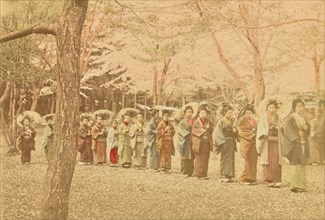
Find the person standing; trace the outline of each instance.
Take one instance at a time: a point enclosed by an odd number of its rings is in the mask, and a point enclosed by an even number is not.
[[[118,124],[117,120],[113,119],[111,123],[111,128],[109,128],[108,133],[107,140],[107,144],[109,152],[110,164],[111,167],[117,167],[118,159],[118,135],[117,128]]]
[[[195,154],[194,165],[194,175],[200,179],[204,180],[208,179],[208,169],[210,153],[213,149],[213,144],[212,137],[213,129],[211,124],[207,118],[207,112],[203,107],[198,110],[199,117],[193,122],[192,131],[192,144],[193,142],[192,148]]]
[[[216,148],[217,154],[221,154],[220,161],[220,172],[221,182],[226,183],[234,182],[232,181],[235,176],[235,152],[237,151],[236,142],[236,137],[235,133],[236,131],[234,127],[234,121],[233,108],[228,105],[223,105],[222,112],[223,116],[218,122],[214,132],[214,140]]]
[[[93,163],[92,141],[91,133],[91,129],[88,125],[89,123],[89,119],[90,118],[83,116],[81,118],[81,125],[78,130],[78,150],[80,153],[80,160],[79,165],[89,165]]]
[[[310,151],[310,161],[313,165],[317,165],[322,163],[323,162],[324,154],[324,147],[323,143],[324,135],[324,123],[323,111],[320,109],[316,109],[315,113],[315,117],[310,121],[311,128],[311,132],[309,137]]]
[[[46,161],[47,163],[54,158],[54,150],[53,137],[54,133],[53,122],[53,116],[51,115],[47,117],[45,119],[47,123],[46,127],[44,128],[43,135],[43,139],[41,145],[42,148],[43,146],[45,153]]]
[[[181,173],[188,177],[192,176],[194,169],[194,153],[192,147],[192,133],[191,135],[193,122],[192,118],[193,112],[193,108],[190,106],[186,106],[184,111],[185,115],[184,119],[181,120],[178,126],[177,132],[178,142],[178,149],[180,154],[181,160]]]
[[[305,167],[308,159],[310,155],[308,137],[310,133],[310,126],[307,122],[303,115],[305,111],[305,105],[304,101],[298,98],[293,101],[292,105],[292,109],[293,113],[289,118],[284,127],[284,155],[289,161],[290,167],[289,171],[290,179],[290,190],[293,192],[306,192],[306,171]]]
[[[169,120],[169,112],[167,111],[163,111],[163,120],[158,124],[157,129],[158,138],[157,139],[157,146],[158,150],[160,153],[160,171],[167,174],[170,173],[171,165],[171,158],[172,154],[174,157],[175,153],[175,150],[173,141],[173,137],[175,133],[174,127],[172,125]]]
[[[133,151],[133,160],[132,164],[137,168],[140,169],[144,169],[146,168],[147,158],[147,148],[144,129],[144,124],[143,119],[144,121],[143,115],[139,113],[136,118],[137,122],[133,125],[132,125],[130,129],[131,147]]]
[[[257,153],[259,154],[261,160],[262,170],[262,181],[270,187],[281,187],[282,159],[282,150],[279,143],[278,139],[279,135],[279,123],[280,119],[277,113],[278,105],[277,100],[269,100],[266,106],[266,113],[260,118],[257,129],[256,142]]]
[[[121,164],[123,168],[130,168],[132,163],[132,150],[130,140],[130,133],[129,135],[130,127],[130,117],[128,114],[124,114],[126,115],[123,115],[123,121],[118,127],[118,152],[120,163]]]
[[[94,151],[96,159],[96,164],[101,165],[105,163],[106,163],[107,159],[107,153],[106,155],[107,145],[106,141],[107,135],[107,131],[103,124],[102,123],[102,117],[98,115],[99,116],[96,116],[95,124],[92,128],[91,130],[92,140],[92,150]]]
[[[18,134],[19,144],[18,146],[21,151],[21,160],[22,164],[29,164],[31,160],[31,151],[34,150],[35,152],[35,139],[36,133],[34,129],[30,126],[30,119],[26,117],[22,120],[23,127],[19,127]]]
[[[256,184],[257,161],[258,156],[256,148],[256,135],[257,121],[252,117],[255,112],[253,106],[249,105],[244,109],[244,116],[239,119],[237,127],[238,133],[240,140],[240,152],[245,161],[245,167],[240,177],[240,182],[241,182],[247,185],[252,185]]]
[[[159,167],[160,159],[159,151],[157,149],[157,126],[159,122],[159,113],[155,108],[151,113],[152,118],[151,119],[148,123],[145,129],[146,143],[150,153],[149,165],[149,169],[153,171],[159,171]]]

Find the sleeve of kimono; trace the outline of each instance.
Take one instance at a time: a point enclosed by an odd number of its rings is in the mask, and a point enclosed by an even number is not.
[[[287,121],[287,122],[284,127],[284,143],[283,150],[284,156],[290,160],[290,157],[291,153],[295,146],[295,141],[299,140],[299,135],[297,130],[294,125],[295,122],[293,117]]]
[[[112,146],[114,142],[114,130],[113,128],[109,128],[107,132],[107,135],[106,140],[108,149],[112,149]]]
[[[206,132],[208,131],[202,127],[204,126],[201,126],[198,120],[196,120],[193,124],[192,131],[192,135],[197,136],[195,137],[200,137]]]
[[[25,135],[25,131],[24,127],[19,127],[18,130],[18,138],[21,139],[23,139],[21,138]]]
[[[34,128],[30,128],[32,132],[31,137],[33,140],[35,138],[36,134],[36,132]]]
[[[127,127],[122,124],[119,126],[118,127],[118,132],[117,130],[119,136],[120,135],[124,135],[130,131],[131,130],[127,128],[129,127]]]
[[[214,139],[214,145],[217,147],[222,145],[226,143],[226,139],[224,135],[223,128],[223,121],[222,119],[218,121],[216,128],[213,133]]]
[[[137,124],[133,124],[135,125],[132,125],[130,129],[129,134],[132,140],[135,136],[135,133],[138,128]]]
[[[265,142],[268,141],[266,137],[268,136],[268,130],[266,122],[266,116],[263,116],[259,122],[258,123],[257,129],[256,142],[256,147],[258,154],[261,154],[265,145]]]
[[[213,133],[213,142],[216,149],[217,154],[219,154],[221,151],[222,145],[226,143],[226,139],[224,135],[223,129],[224,125],[223,124],[223,119],[219,120],[215,129]]]
[[[95,140],[99,137],[97,136],[102,132],[95,127],[97,126],[94,126],[91,131],[92,136],[93,140]]]
[[[52,136],[53,133],[50,127],[48,126],[46,126],[44,130],[44,131],[43,135],[48,138]]]
[[[245,140],[251,141],[251,139],[255,137],[255,134],[250,131],[249,130],[245,128],[244,120],[243,119],[245,118],[242,118],[239,122],[237,126],[238,136],[239,134],[240,138],[247,139]]]
[[[184,138],[191,133],[186,129],[185,124],[186,126],[186,122],[183,120],[179,123],[177,131],[178,135],[179,135],[183,138]]]
[[[165,129],[163,125],[163,122],[160,122],[157,127],[157,135],[158,133],[157,138],[160,139],[161,139],[164,133],[165,133]]]
[[[80,126],[78,130],[78,137],[84,139],[85,139],[88,134],[87,130],[82,126]]]
[[[153,135],[156,135],[157,133],[155,126],[155,125],[154,123],[150,121],[145,128],[145,131],[146,135],[151,135],[149,136]]]

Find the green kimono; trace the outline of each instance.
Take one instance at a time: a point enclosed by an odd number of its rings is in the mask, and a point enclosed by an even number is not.
[[[118,152],[120,164],[123,166],[124,165],[131,165],[132,163],[132,150],[130,140],[130,136],[129,134],[130,128],[129,124],[123,123],[121,124],[120,124],[117,131],[118,135]]]

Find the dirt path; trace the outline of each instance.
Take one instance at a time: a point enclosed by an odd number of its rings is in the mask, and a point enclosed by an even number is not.
[[[172,159],[172,174],[163,174],[147,171],[142,171],[131,169],[111,168],[107,166],[76,166],[74,177],[71,190],[69,219],[76,219],[324,219],[324,166],[307,166],[308,193],[296,194],[291,193],[287,187],[278,189],[268,188],[263,185],[245,186],[238,183],[228,184],[220,183],[219,174],[219,158],[211,157],[209,171],[210,180],[205,181],[194,178],[183,178],[179,173],[179,160],[178,155]],[[44,154],[42,149],[37,149],[32,155],[32,164],[26,166],[20,165],[20,156],[10,157],[5,157],[4,154],[7,148],[1,146],[1,214],[0,219],[34,219],[38,218],[43,181],[47,166],[44,162]],[[236,176],[241,175],[243,159],[236,153]],[[287,185],[288,175],[288,168],[286,164],[283,168],[283,182]]]

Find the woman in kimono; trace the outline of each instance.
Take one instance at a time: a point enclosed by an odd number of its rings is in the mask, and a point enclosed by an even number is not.
[[[103,124],[102,123],[102,117],[98,115],[96,118],[95,122],[96,122],[94,126],[93,126],[91,130],[92,140],[92,150],[94,151],[96,160],[96,164],[101,165],[105,163],[106,163],[107,159],[106,156],[107,156],[106,152],[107,148],[106,137],[107,139],[107,131]]]
[[[324,123],[323,111],[320,109],[316,109],[315,113],[315,117],[310,121],[311,128],[311,132],[309,137],[310,151],[310,158],[309,162],[313,165],[317,165],[322,163],[323,162],[324,152],[324,145],[323,141],[324,137]]]
[[[136,168],[140,169],[144,169],[146,168],[147,156],[147,148],[144,130],[144,119],[142,114],[138,114],[136,118],[137,122],[133,125],[131,126],[129,134],[130,134],[131,141],[131,147],[133,151],[133,159],[132,163]]]
[[[132,154],[132,150],[130,140],[130,133],[129,135],[130,127],[130,116],[126,114],[124,115],[123,116],[123,121],[118,127],[118,152],[120,163],[121,164],[123,168],[130,168],[132,163],[132,158],[131,160]]]
[[[193,122],[192,133],[192,144],[193,142],[192,148],[195,154],[194,165],[194,176],[195,176],[202,180],[208,180],[208,169],[210,153],[213,149],[213,144],[212,137],[213,129],[211,123],[207,119],[207,111],[203,108],[198,110],[199,117]]]
[[[93,163],[92,141],[91,134],[91,129],[88,125],[89,121],[89,118],[84,116],[82,117],[81,118],[81,125],[78,130],[78,150],[80,153],[80,160],[79,165],[89,165]]]
[[[152,171],[159,171],[160,156],[158,151],[157,148],[157,126],[159,122],[159,113],[158,111],[154,109],[151,113],[152,118],[151,119],[148,123],[145,129],[147,147],[149,150],[150,151],[149,168]]]
[[[22,120],[22,122],[23,126],[19,128],[18,133],[19,144],[19,148],[21,151],[21,160],[22,164],[29,164],[31,159],[31,151],[34,150],[35,152],[35,139],[36,133],[34,129],[30,126],[30,119],[26,117]]]
[[[218,122],[214,132],[214,141],[216,148],[217,154],[221,154],[220,163],[220,172],[221,182],[226,183],[234,182],[232,181],[235,176],[235,152],[237,151],[236,144],[236,138],[235,134],[236,130],[234,127],[234,121],[233,108],[228,105],[223,105],[222,112],[223,116]]]
[[[109,128],[108,133],[107,140],[107,144],[109,152],[110,164],[111,167],[117,167],[118,159],[118,135],[117,128],[118,124],[117,120],[112,120],[111,124],[111,128]]]
[[[253,106],[248,105],[244,112],[244,116],[238,120],[237,128],[240,141],[240,152],[245,161],[245,168],[240,177],[240,182],[241,182],[247,185],[252,185],[256,184],[257,161],[258,156],[256,148],[256,135],[257,121],[253,118],[254,110]]]
[[[177,132],[178,142],[178,148],[181,158],[181,173],[188,177],[192,176],[194,169],[194,153],[192,147],[192,137],[191,133],[193,121],[192,120],[193,109],[191,106],[187,106],[184,111],[185,115],[184,119],[181,120],[178,126]]]
[[[44,128],[43,135],[43,139],[41,145],[42,148],[43,146],[45,153],[46,161],[47,163],[54,158],[54,152],[53,135],[54,131],[53,124],[53,117],[51,116],[49,116],[46,118],[45,119],[47,123],[46,127]]]
[[[175,156],[175,150],[173,141],[173,137],[175,133],[174,127],[172,125],[169,121],[169,112],[167,111],[163,111],[163,120],[158,124],[157,129],[158,138],[157,139],[157,146],[158,150],[160,153],[160,171],[167,174],[170,173],[171,165],[171,155]]]
[[[289,172],[290,176],[290,190],[293,192],[306,192],[306,172],[305,168],[307,161],[309,157],[309,146],[308,137],[310,133],[310,127],[303,115],[305,110],[305,103],[300,99],[298,98],[293,101],[292,106],[293,113],[292,114],[286,123],[284,127],[284,156],[289,160],[290,166]]]
[[[266,106],[266,113],[260,118],[257,129],[256,142],[256,146],[258,155],[260,156],[262,168],[262,181],[270,187],[281,187],[281,173],[282,165],[281,167],[282,155],[282,150],[278,140],[279,134],[278,130],[280,118],[276,112],[278,108],[278,104],[276,100],[269,100]]]

